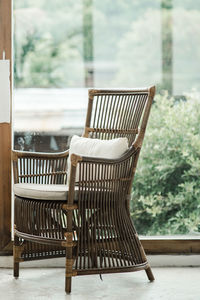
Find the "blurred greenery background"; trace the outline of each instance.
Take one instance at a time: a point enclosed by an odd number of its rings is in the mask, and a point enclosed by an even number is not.
[[[187,234],[200,233],[200,111],[199,107],[200,75],[199,69],[200,55],[200,1],[186,0],[117,0],[113,2],[106,0],[56,0],[16,0],[14,4],[14,82],[15,88],[48,88],[113,87],[132,87],[157,85],[157,94],[152,109],[151,115],[133,186],[133,200],[131,204],[132,215],[138,232],[145,235]]]
[[[133,185],[133,192],[131,206],[132,215],[136,226],[142,235],[151,235],[184,234],[188,233],[192,234],[200,232],[200,123],[199,94],[193,93],[187,96],[186,100],[175,101],[173,97],[170,99],[166,91],[165,93],[156,97],[152,109],[148,127],[145,137]]]

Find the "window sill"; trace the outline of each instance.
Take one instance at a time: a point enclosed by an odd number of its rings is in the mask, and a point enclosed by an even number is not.
[[[195,235],[195,236],[178,235],[176,236],[140,236],[140,239],[143,246],[145,250],[146,254],[200,254],[200,236]],[[0,251],[0,256],[11,255],[12,255],[12,243],[11,243],[2,251]]]
[[[200,252],[200,236],[195,235],[193,236],[187,235],[189,236],[183,235],[184,236],[178,235],[176,236],[140,236],[140,239],[144,248],[146,253],[149,254],[199,254]]]

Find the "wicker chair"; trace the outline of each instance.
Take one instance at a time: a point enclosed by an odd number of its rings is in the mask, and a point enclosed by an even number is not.
[[[107,159],[84,157],[72,154],[70,171],[69,188],[67,188],[67,167],[68,151],[56,154],[21,152],[13,151],[13,161],[15,190],[21,184],[31,184],[35,187],[45,188],[49,194],[47,198],[30,196],[28,191],[24,196],[15,191],[15,218],[14,241],[14,276],[19,277],[19,263],[23,261],[52,258],[66,256],[66,284],[65,289],[67,293],[71,293],[71,277],[78,275],[112,273],[145,270],[150,281],[154,280],[152,272],[144,251],[130,216],[129,205],[133,179],[135,172],[155,91],[155,86],[147,89],[129,90],[89,90],[89,101],[85,128],[83,136],[88,138],[109,139],[120,137],[127,137],[129,142],[129,150],[118,159]],[[79,171],[79,181],[74,180],[77,167]],[[56,190],[63,193],[61,197],[57,197]]]

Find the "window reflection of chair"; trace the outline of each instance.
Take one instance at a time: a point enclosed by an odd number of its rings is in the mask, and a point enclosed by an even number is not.
[[[130,217],[129,204],[133,180],[139,155],[143,140],[152,102],[156,89],[152,87],[148,89],[132,90],[90,90],[88,108],[85,128],[83,136],[88,138],[109,139],[120,137],[128,137],[129,148],[120,158],[114,159],[83,157],[72,154],[70,171],[69,188],[67,184],[67,167],[68,151],[56,154],[21,152],[13,151],[15,206],[14,268],[14,276],[19,277],[19,262],[24,261],[52,258],[66,256],[66,292],[71,292],[71,280],[72,276],[88,274],[99,274],[145,270],[150,281],[154,279],[151,269],[142,246]],[[76,168],[79,172],[79,181],[76,180]]]

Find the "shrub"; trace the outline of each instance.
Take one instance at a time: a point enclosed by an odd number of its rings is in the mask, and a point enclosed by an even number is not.
[[[200,108],[200,104],[197,95],[193,94],[187,96],[185,100],[176,101],[172,98],[169,98],[167,93],[157,96],[153,105],[148,126],[133,185],[133,189],[131,205],[131,212],[136,228],[140,234],[150,235],[179,234],[194,233],[200,232]]]

